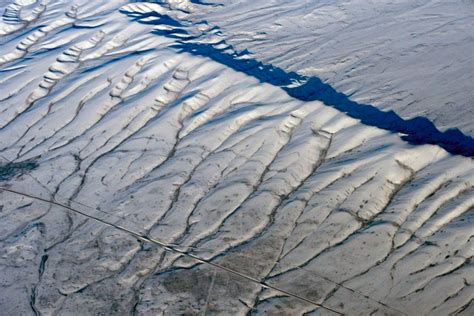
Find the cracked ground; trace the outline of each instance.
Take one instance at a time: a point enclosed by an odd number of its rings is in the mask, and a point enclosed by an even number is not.
[[[0,27],[0,315],[470,315],[474,313],[473,265],[474,163],[468,155],[454,153],[437,144],[408,143],[400,133],[370,125],[323,102],[298,99],[282,87],[251,75],[252,71],[236,69],[237,62],[256,57],[229,44],[253,41],[254,51],[264,50],[262,60],[268,59],[264,32],[244,32],[243,20],[260,21],[271,8],[260,7],[257,14],[244,6],[234,12],[235,20],[228,20],[220,5],[206,5],[197,1],[0,1],[3,17]],[[383,110],[399,92],[373,86],[356,98],[380,100]],[[175,48],[184,44],[208,45],[209,57]],[[289,61],[303,59],[300,47],[296,56],[289,52],[270,60],[287,68]],[[450,120],[469,136],[469,112]],[[206,17],[215,11],[225,22],[222,30]],[[394,108],[402,117],[413,94]],[[284,1],[290,15],[302,8]],[[450,124],[444,116],[435,126]],[[230,57],[220,63],[217,53]],[[458,93],[456,106],[465,101]],[[242,27],[241,33],[232,33],[232,28]],[[341,89],[348,82],[339,79]],[[445,115],[435,111],[427,116]]]

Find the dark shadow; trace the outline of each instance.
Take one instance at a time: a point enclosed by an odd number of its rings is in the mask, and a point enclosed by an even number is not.
[[[0,162],[0,181],[7,181],[13,178],[13,177],[21,175],[26,173],[37,168],[38,166],[37,162],[31,161],[25,161],[23,162],[16,163],[12,162],[8,162],[5,164],[1,164]]]
[[[433,123],[425,117],[417,117],[410,119],[403,119],[393,111],[383,111],[371,105],[354,102],[346,95],[337,91],[330,85],[322,81],[317,77],[307,77],[294,72],[287,72],[280,68],[265,64],[250,57],[250,53],[246,50],[237,53],[230,45],[223,49],[217,49],[213,45],[197,43],[192,40],[196,37],[191,35],[187,40],[180,39],[171,47],[179,51],[210,58],[235,70],[256,78],[262,82],[268,83],[282,88],[291,96],[303,101],[322,101],[325,105],[333,107],[364,124],[376,127],[396,133],[404,134],[401,138],[413,144],[431,144],[438,145],[450,153],[470,157],[474,157],[474,139],[464,134],[458,129],[450,129],[443,132],[437,129]],[[176,33],[187,34],[186,25],[169,17],[152,12],[151,14],[159,18],[153,24],[166,24],[177,28],[173,31],[154,31],[158,35],[171,37],[177,39]],[[123,12],[141,23],[140,18],[148,17],[150,13],[143,15],[131,14]],[[300,81],[300,85],[293,84]]]

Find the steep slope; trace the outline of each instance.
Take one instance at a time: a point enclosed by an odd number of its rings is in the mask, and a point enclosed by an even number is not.
[[[163,4],[145,3],[74,1],[39,3],[16,1],[4,12],[34,10],[43,12],[30,22],[5,20],[1,50],[2,93],[0,108],[0,204],[1,216],[0,303],[7,314],[135,314],[144,315],[209,314],[374,315],[472,314],[473,196],[474,162],[468,157],[452,155],[437,145],[417,145],[404,141],[399,134],[368,125],[318,101],[301,101],[280,88],[209,58],[175,49],[185,39],[224,50],[230,49],[225,42],[205,42],[213,30],[205,24],[192,22],[192,12],[204,6],[185,2]]]
[[[371,104],[382,110],[393,110],[405,119],[421,116],[429,119],[441,130],[457,128],[467,135],[474,136],[474,131],[471,123],[474,119],[472,85],[474,69],[473,55],[474,51],[474,3],[468,0],[443,1],[437,0],[423,0],[381,1],[359,0],[352,1],[336,0],[329,1],[293,0],[260,1],[236,0],[224,1],[214,0],[215,6],[205,6],[193,12],[192,20],[205,20],[220,27],[220,35],[239,50],[248,49],[256,59],[307,76],[316,76],[359,103]]]

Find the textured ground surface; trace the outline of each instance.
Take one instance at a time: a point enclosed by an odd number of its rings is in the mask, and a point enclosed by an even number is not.
[[[405,118],[420,116],[428,117],[439,129],[457,128],[474,137],[474,96],[472,92],[472,83],[474,79],[474,2],[467,0],[441,1],[437,0],[386,0],[382,1],[356,0],[351,1],[337,0],[314,1],[310,0],[247,1],[235,0],[211,1],[226,5],[199,10],[193,16],[196,20],[205,19],[218,25],[229,42],[239,48],[248,49],[263,61],[310,76],[317,76],[357,102],[372,104],[384,110],[392,109]]]
[[[228,314],[283,315],[423,315],[474,314],[473,280],[474,164],[472,158],[450,154],[436,145],[415,145],[404,141],[397,133],[367,125],[318,101],[307,102],[291,96],[284,89],[235,68],[236,61],[253,57],[240,50],[238,56],[216,24],[240,26],[232,20],[218,15],[226,11],[221,7],[187,3],[156,4],[121,1],[0,1],[4,13],[0,31],[0,186],[6,190],[0,190],[0,305],[4,315],[224,315]],[[183,50],[182,43],[198,44],[233,56],[228,63]],[[306,68],[290,61],[310,59],[281,50],[282,67],[288,71]],[[277,12],[246,8],[249,20],[257,26],[258,16]],[[461,119],[469,114],[464,113],[459,121],[457,117],[442,126],[473,128]],[[458,52],[464,64],[445,71],[464,74],[468,55]],[[465,110],[468,96],[456,93],[458,109]],[[448,80],[457,88],[472,84],[453,76]],[[386,75],[409,85],[411,79],[390,74]],[[257,41],[250,41],[247,47],[259,53]],[[376,101],[386,94],[367,91]],[[204,22],[214,9],[216,22]],[[166,249],[151,240],[168,244],[173,250]],[[471,8],[471,2],[460,2],[456,5]],[[305,6],[297,4],[295,14]],[[289,10],[291,2],[281,8]]]

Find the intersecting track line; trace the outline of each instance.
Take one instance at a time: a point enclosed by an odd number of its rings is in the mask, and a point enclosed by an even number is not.
[[[301,296],[272,285],[268,284],[257,279],[235,270],[215,263],[211,261],[192,254],[188,252],[178,249],[172,245],[163,242],[155,239],[150,238],[128,229],[122,226],[114,224],[102,219],[75,209],[59,202],[46,199],[4,187],[0,187],[0,190],[8,192],[58,206],[89,218],[127,233],[143,241],[155,244],[170,252],[178,253],[191,258],[197,261],[214,267],[232,274],[248,281],[258,284],[263,287],[282,293],[287,296],[295,298],[299,300],[316,306],[332,312],[339,315],[344,315],[344,314],[333,309]]]
[[[68,199],[67,198],[68,202],[73,202],[82,206],[115,218],[119,220],[124,220],[127,218],[124,216],[122,216],[111,213],[78,201],[73,199]],[[24,174],[29,177],[39,184],[42,187],[47,190],[51,197],[51,199],[57,202],[56,196],[59,194],[53,192],[45,185],[40,181],[29,173]],[[179,246],[181,245],[171,243],[170,245],[175,247],[179,247],[183,248],[184,247],[188,249],[197,249],[197,247],[189,246]],[[0,157],[9,163],[14,164],[15,162],[11,160],[0,154]],[[135,221],[131,219],[127,219],[128,222],[137,225],[138,228],[140,228],[140,224]],[[198,248],[201,250],[209,250],[211,249],[205,248]],[[58,197],[61,198],[61,196]],[[47,201],[50,202],[52,201]]]
[[[322,278],[327,281],[335,284],[340,287],[345,289],[355,294],[363,297],[374,302],[403,315],[407,315],[406,313],[389,305],[364,294],[351,288],[347,287],[341,283],[332,280],[324,276],[305,269],[301,267],[297,267],[297,269],[300,269],[310,274],[313,274],[317,276]],[[8,189],[0,187],[0,190],[10,190],[10,192],[23,195],[49,203],[56,204],[63,207],[67,207],[59,202],[54,198],[53,193],[46,188],[52,196],[53,201],[31,196],[24,193],[18,192],[13,192],[13,190]],[[125,217],[115,215],[115,214],[104,211],[82,203],[77,201],[70,200],[80,205],[84,206],[88,208],[97,210],[105,214],[121,219],[125,219]],[[83,212],[76,210],[71,207],[66,208],[73,210],[90,218],[92,218],[117,228],[122,227],[118,225],[110,223]],[[174,249],[171,251],[176,251],[184,254],[193,256],[192,254],[186,253],[186,251],[177,249],[179,248],[183,249],[182,245],[170,243],[166,243],[167,247]],[[134,236],[140,235],[140,238],[149,238],[145,236],[138,233],[125,228],[126,231],[129,231],[134,234]],[[42,186],[44,185],[37,179],[30,174],[28,172],[27,175],[37,182]],[[0,157],[9,162],[12,163],[14,162],[0,154]],[[196,247],[188,246],[183,246],[187,249],[196,249]],[[258,281],[260,285],[264,286],[261,281]],[[205,248],[198,248],[203,250],[210,250]],[[138,225],[139,224],[131,220],[131,222]],[[164,246],[165,243],[161,242]]]
[[[115,218],[120,220],[124,220],[126,218],[112,213],[107,212],[96,207],[93,207],[84,203],[77,201],[73,199],[67,199],[69,202],[73,202],[78,204],[84,207],[95,210],[106,215],[111,216]],[[24,174],[32,179],[47,191],[50,195],[52,200],[57,201],[56,196],[61,199],[61,196],[58,196],[57,192],[53,193],[50,189],[35,177],[33,176],[32,176],[29,172]],[[12,164],[16,163],[14,161],[7,158],[4,155],[0,154],[0,158],[4,160],[8,163]],[[132,220],[127,220],[130,222],[139,226],[139,224]]]
[[[328,278],[321,274],[313,272],[301,267],[296,267],[296,268],[306,272],[306,273],[311,274],[312,274],[325,280],[349,291],[368,300],[372,301],[386,308],[401,314],[404,315],[408,316],[409,315],[400,310],[380,301],[373,298],[361,292],[355,290],[344,285],[343,283],[337,282]]]

